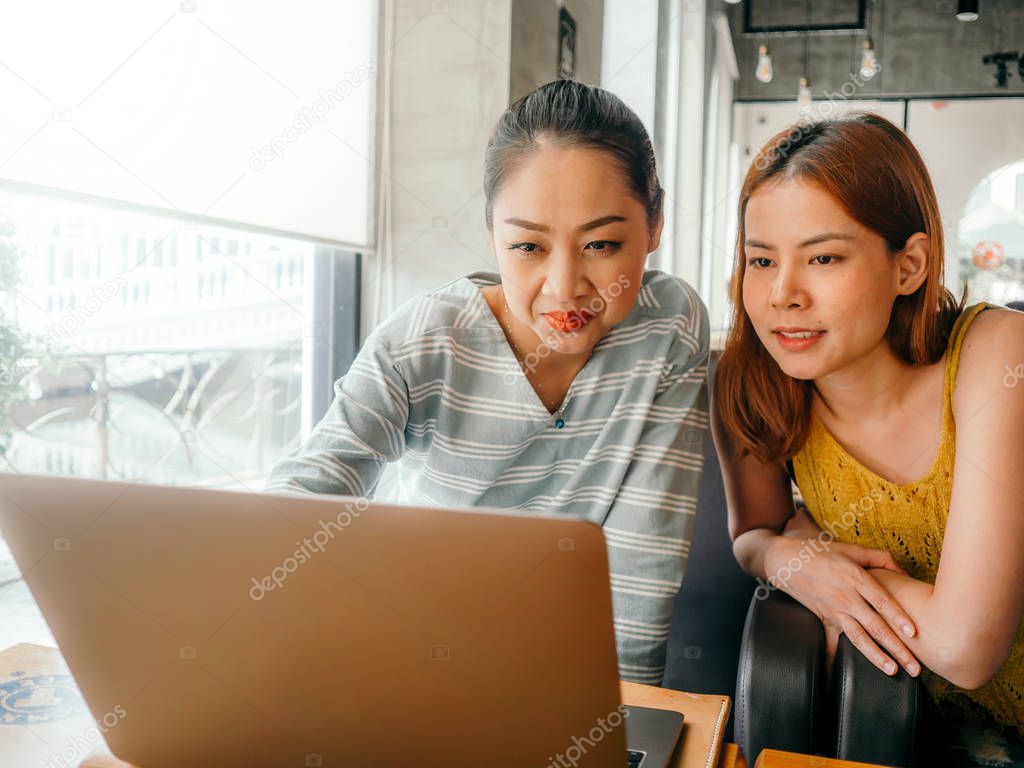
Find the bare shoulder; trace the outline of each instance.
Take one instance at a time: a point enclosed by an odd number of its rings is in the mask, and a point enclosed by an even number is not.
[[[966,333],[961,350],[960,366],[957,376],[954,405],[956,412],[973,412],[987,400],[999,394],[1008,394],[1020,387],[1019,394],[1024,396],[1024,313],[1004,308],[993,308],[982,312],[976,316]]]

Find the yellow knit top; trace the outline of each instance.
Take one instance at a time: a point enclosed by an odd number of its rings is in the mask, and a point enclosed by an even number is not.
[[[990,305],[982,303],[967,308],[956,321],[948,343],[945,368],[943,409],[939,447],[932,468],[919,480],[905,484],[892,483],[870,471],[844,450],[812,411],[808,440],[792,460],[795,480],[812,517],[822,529],[828,527],[839,541],[890,551],[899,565],[913,578],[935,584],[951,495],[956,443],[953,396],[963,338],[974,317]],[[1024,735],[1024,621],[1020,623],[1009,659],[988,683],[976,690],[963,690],[927,670],[921,676],[934,707],[963,721],[986,724],[995,723],[1012,726]]]

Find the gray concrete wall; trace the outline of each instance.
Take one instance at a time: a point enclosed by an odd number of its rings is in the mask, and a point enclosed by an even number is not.
[[[559,0],[511,0],[511,26],[510,99],[515,100],[544,84],[557,79],[559,30]],[[587,84],[599,85],[601,76],[603,24],[603,0],[566,0],[565,6],[577,23],[576,52],[576,79]]]
[[[1024,3],[1013,0],[982,0],[978,22],[959,22],[954,15],[956,0],[887,0],[874,3],[875,15],[871,28],[881,68],[879,75],[855,89],[857,98],[1024,94],[1024,83],[1013,64],[1008,88],[995,87],[994,66],[982,64],[982,56],[997,51],[1024,51]],[[729,14],[740,72],[737,98],[743,100],[782,98],[795,99],[803,61],[803,37],[770,37],[768,41],[773,55],[774,80],[764,85],[754,78],[758,38],[742,36],[742,8],[717,1]],[[815,99],[820,98],[823,91],[838,92],[859,68],[863,35],[811,35],[809,42],[809,73]],[[771,13],[775,21],[801,19],[805,0],[771,0]],[[765,7],[765,0],[756,0],[755,9]]]

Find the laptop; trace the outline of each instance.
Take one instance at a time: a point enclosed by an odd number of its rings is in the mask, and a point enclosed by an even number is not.
[[[681,715],[621,705],[605,542],[601,528],[587,521],[493,511],[406,507],[336,496],[276,495],[20,474],[0,474],[0,528],[108,745],[117,758],[145,768],[179,768],[183,765],[256,766],[574,766],[664,768],[682,733]]]

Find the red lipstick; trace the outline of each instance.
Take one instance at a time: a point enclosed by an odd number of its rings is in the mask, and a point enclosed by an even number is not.
[[[553,329],[563,333],[571,333],[581,330],[595,315],[587,310],[580,310],[558,311],[544,313],[544,316],[548,323]]]

